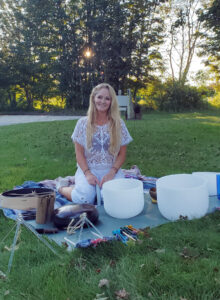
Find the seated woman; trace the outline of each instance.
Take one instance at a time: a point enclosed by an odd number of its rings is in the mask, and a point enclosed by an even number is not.
[[[120,117],[120,114],[115,92],[113,88],[108,84],[102,83],[93,88],[90,98],[90,102],[87,117],[83,117],[78,120],[71,138],[75,144],[75,148],[77,164],[77,170],[75,176],[75,187],[59,187],[58,191],[66,198],[74,203],[81,204],[88,203],[93,205],[96,195],[96,187],[97,183],[100,187],[107,181],[117,178],[123,178],[124,176],[121,167],[125,160],[126,156],[126,147],[132,140],[124,122]]]

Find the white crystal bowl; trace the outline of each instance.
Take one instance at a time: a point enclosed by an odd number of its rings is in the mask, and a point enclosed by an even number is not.
[[[143,184],[141,181],[134,179],[127,179],[123,178],[121,179],[117,179],[106,182],[103,185],[102,193],[104,202],[104,208],[107,214],[115,218],[124,219],[131,218],[141,213],[144,207],[144,199]]]
[[[199,218],[205,215],[208,209],[209,201],[208,191],[207,184],[206,180],[200,177],[194,176],[190,174],[177,174],[175,175],[170,175],[159,178],[156,183],[157,195],[157,201],[159,210],[162,215],[166,218],[172,221],[176,220],[180,218],[180,216],[187,217],[188,219]]]
[[[197,176],[203,178],[207,181],[209,196],[217,195],[217,178],[216,178],[219,173],[220,175],[220,172],[193,172],[192,175]]]

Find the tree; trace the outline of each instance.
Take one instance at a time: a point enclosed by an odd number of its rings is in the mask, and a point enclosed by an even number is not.
[[[138,90],[146,85],[148,81],[153,79],[154,70],[162,69],[160,63],[162,57],[159,51],[159,46],[163,41],[164,36],[163,25],[163,21],[160,17],[160,13],[161,5],[166,1],[145,1],[128,1],[127,5],[128,5],[129,16],[128,21],[128,40],[132,40],[132,46],[129,59],[131,67],[129,73],[129,84],[133,89],[133,95],[136,99],[136,94]]]
[[[117,92],[120,88],[124,92],[129,88],[133,88],[135,96],[138,89],[147,83],[155,68],[155,63],[159,61],[161,57],[157,49],[163,38],[162,22],[159,17],[159,9],[164,0],[143,0],[139,1],[129,0],[118,1],[114,0],[68,0],[20,0],[16,1],[10,0],[0,0],[0,13],[1,23],[0,27],[1,43],[0,52],[4,51],[4,60],[0,67],[3,71],[7,65],[8,89],[15,94],[15,104],[17,100],[16,88],[20,89],[20,97],[28,109],[32,109],[35,100],[41,100],[44,106],[52,95],[59,95],[66,100],[67,107],[84,108],[88,106],[89,94],[93,86],[102,81],[106,81],[113,85]],[[94,54],[89,57],[85,57],[84,52],[89,49]]]
[[[64,20],[60,17],[59,11],[63,1],[57,0],[40,0],[36,1],[32,0],[24,0],[16,1],[6,0],[1,2],[1,5],[4,5],[1,16],[3,22],[1,28],[4,42],[7,46],[8,58],[7,62],[11,68],[11,74],[14,80],[14,84],[20,87],[21,91],[26,99],[26,105],[28,109],[32,109],[34,100],[39,98],[43,103],[47,98],[49,94],[51,97],[51,92],[56,90],[56,86],[55,81],[59,72],[56,67],[56,61],[60,50],[59,45],[59,23]]]
[[[130,69],[130,65],[128,61],[131,51],[131,41],[127,39],[126,25],[128,16],[124,6],[120,1],[110,0],[112,1],[95,1],[93,18],[92,22],[88,23],[89,43],[93,42],[93,47],[95,51],[94,62],[93,66],[96,68],[96,79],[103,80],[112,84],[116,91],[124,89],[124,80],[127,76]],[[89,32],[92,30],[93,34]]]
[[[203,35],[204,40],[205,38],[205,42],[201,44],[201,49],[202,49],[200,54],[201,56],[205,55],[207,56],[208,54],[208,58],[206,61],[206,65],[209,66],[210,70],[216,75],[217,82],[220,78],[220,4],[219,0],[214,0],[210,1],[209,1],[208,5],[207,5],[205,10],[200,12],[200,19],[205,29]]]
[[[88,47],[94,54],[88,59],[81,57],[82,64],[81,75],[83,72],[82,81],[87,89],[92,86],[101,81],[106,81],[113,85],[116,91],[121,90],[125,92],[127,88],[134,87],[134,96],[138,89],[146,83],[153,69],[152,65],[153,61],[157,61],[161,58],[158,51],[158,46],[162,41],[162,23],[159,17],[159,11],[158,9],[163,1],[153,0],[155,1],[120,1],[112,0],[110,1],[104,0],[90,1],[86,0],[81,2],[81,6],[78,11],[81,27],[79,31],[84,40],[84,49]],[[88,79],[87,73],[91,76]]]
[[[201,20],[198,17],[198,12],[202,4],[200,0],[188,0],[184,1],[178,0],[170,0],[168,6],[166,7],[165,14],[167,30],[167,46],[166,51],[168,58],[171,75],[173,82],[178,81],[182,86],[186,83],[188,75],[195,52],[196,48],[200,41]]]

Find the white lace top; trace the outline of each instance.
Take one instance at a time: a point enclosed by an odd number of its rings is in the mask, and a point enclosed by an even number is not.
[[[71,137],[73,141],[78,143],[84,147],[85,151],[85,156],[87,160],[88,166],[91,170],[93,168],[102,170],[104,169],[111,168],[113,164],[116,157],[115,157],[108,151],[110,142],[109,125],[108,123],[101,126],[96,125],[97,129],[93,136],[92,142],[92,146],[89,150],[87,147],[86,137],[87,121],[87,117],[83,117],[78,120],[73,133]],[[121,146],[129,144],[133,140],[129,133],[127,128],[123,120],[121,120]]]

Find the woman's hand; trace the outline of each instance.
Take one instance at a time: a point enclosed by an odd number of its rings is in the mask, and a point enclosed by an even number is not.
[[[114,169],[111,169],[102,179],[100,185],[101,188],[103,184],[108,181],[113,179],[116,173]]]
[[[102,187],[103,183],[113,179],[119,168],[121,167],[125,160],[126,154],[126,150],[127,146],[126,145],[122,145],[124,146],[121,146],[118,154],[114,163],[114,165],[110,170],[102,179],[100,183],[100,187]]]
[[[89,184],[94,185],[98,184],[99,186],[99,182],[96,176],[89,171],[90,172],[86,172],[85,176]]]

